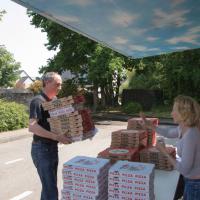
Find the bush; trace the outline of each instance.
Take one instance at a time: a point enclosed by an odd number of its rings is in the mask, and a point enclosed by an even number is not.
[[[14,130],[27,127],[28,125],[29,115],[28,117],[27,107],[24,105],[13,102],[8,102],[1,100],[0,101],[0,132],[12,130]]]
[[[40,93],[40,92],[42,89],[42,81],[41,80],[37,80],[35,81],[30,85],[29,90],[31,90],[35,95],[39,93]]]
[[[141,111],[142,111],[142,107],[139,103],[135,102],[130,102],[122,106],[122,111],[128,114],[135,114]]]

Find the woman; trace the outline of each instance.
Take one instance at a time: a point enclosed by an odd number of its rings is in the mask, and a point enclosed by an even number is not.
[[[174,122],[178,124],[178,128],[169,129],[171,130],[158,127],[153,127],[155,126],[149,124],[142,113],[141,116],[144,121],[145,127],[155,130],[159,134],[166,137],[170,137],[179,138],[177,145],[177,153],[180,158],[176,160],[169,155],[168,154],[163,146],[157,143],[156,148],[160,151],[167,157],[172,165],[183,175],[185,184],[184,189],[184,200],[200,200],[200,132],[198,128],[200,116],[200,107],[198,103],[192,98],[187,96],[180,95],[175,98],[172,112],[171,114],[173,118]]]

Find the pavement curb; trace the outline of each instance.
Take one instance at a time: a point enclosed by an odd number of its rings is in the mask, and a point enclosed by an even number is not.
[[[0,134],[0,144],[1,144],[9,142],[14,141],[25,138],[29,137],[33,136],[32,135],[28,130],[27,128],[23,129],[20,129],[12,131],[2,132]]]

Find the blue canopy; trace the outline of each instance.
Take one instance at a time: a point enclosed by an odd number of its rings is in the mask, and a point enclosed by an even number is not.
[[[105,45],[127,56],[137,58],[182,50],[198,48],[200,47],[200,0],[12,0],[34,11],[39,14],[56,22],[87,37]]]

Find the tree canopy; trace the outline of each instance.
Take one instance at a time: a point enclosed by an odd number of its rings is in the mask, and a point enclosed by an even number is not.
[[[129,88],[152,89],[159,89],[164,90],[165,98],[171,101],[173,100],[173,98],[179,94],[183,94],[195,97],[200,100],[200,86],[199,88],[200,82],[200,49],[191,49],[193,50],[188,50],[180,52],[176,52],[168,54],[165,54],[157,56],[140,59],[135,60],[134,66],[134,70],[130,76],[129,83],[127,87]]]
[[[19,77],[18,71],[20,67],[20,63],[15,61],[12,54],[11,53],[7,51],[5,47],[0,47],[0,87],[6,87],[13,86],[15,82]]]
[[[48,71],[56,71],[60,73],[66,70],[70,70],[72,73],[76,74],[79,79],[79,83],[84,84],[92,84],[95,89],[101,88],[103,98],[109,94],[110,98],[118,98],[119,85],[124,76],[123,70],[129,66],[129,60],[123,56],[107,48],[102,46],[91,40],[83,36],[49,20],[31,11],[28,11],[28,14],[31,18],[31,24],[38,28],[47,33],[48,41],[46,45],[47,49],[52,50],[57,50],[57,54],[51,59],[49,59],[47,66],[43,66],[39,69],[41,73]],[[104,98],[104,106],[106,100]],[[113,101],[108,101],[114,103],[114,99]]]
[[[0,20],[1,22],[3,15],[7,12],[4,10],[0,10]]]

